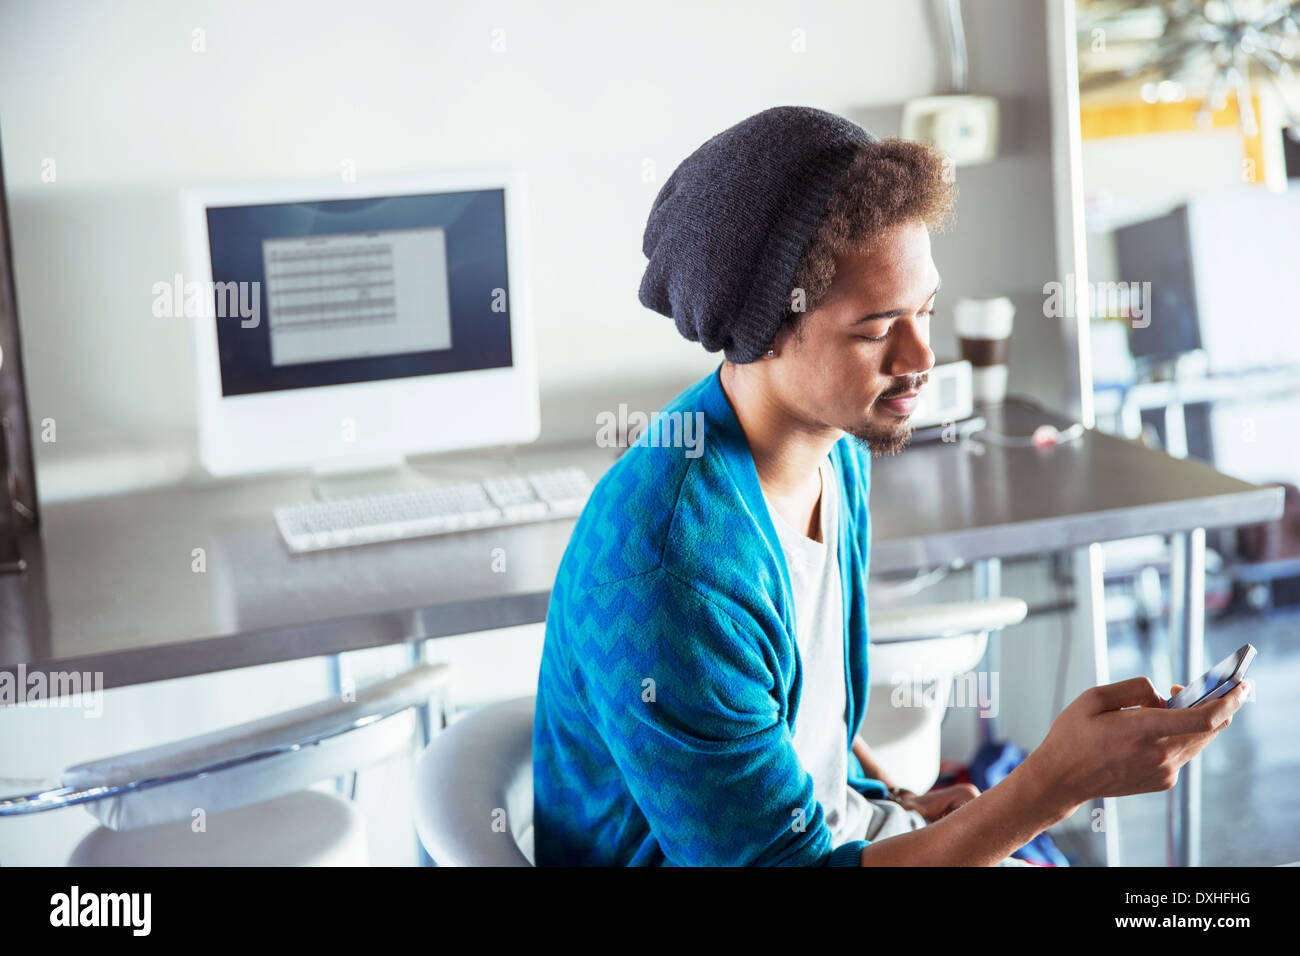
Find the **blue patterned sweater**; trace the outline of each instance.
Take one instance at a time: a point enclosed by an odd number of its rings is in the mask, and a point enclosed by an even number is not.
[[[533,740],[535,857],[538,865],[857,865],[865,840],[834,846],[810,774],[801,767],[793,742],[802,685],[789,576],[744,434],[718,379],[719,367],[671,401],[597,483],[565,550],[551,596],[537,693]],[[849,728],[856,730],[866,710],[868,688],[866,584],[869,554],[869,451],[847,434],[832,449],[831,458],[841,482],[839,519]],[[884,785],[868,778],[850,750],[848,784],[869,797],[884,796]],[[688,414],[704,435],[677,429]]]

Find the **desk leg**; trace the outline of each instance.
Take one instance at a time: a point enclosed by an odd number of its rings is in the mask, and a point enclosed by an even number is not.
[[[430,744],[435,732],[433,710],[429,703],[426,702],[417,706],[415,710],[417,717],[417,733],[418,745],[421,753]],[[428,662],[427,641],[420,637],[408,643],[408,658],[412,668]],[[441,710],[445,705],[445,701],[439,700],[438,705]]]
[[[1073,551],[1073,579],[1076,596],[1076,613],[1068,625],[1072,630],[1068,646],[1067,673],[1080,675],[1080,683],[1065,686],[1068,692],[1063,699],[1063,706],[1085,688],[1112,683],[1109,665],[1108,629],[1105,617],[1102,546],[1097,543]],[[1090,833],[1102,833],[1102,866],[1121,867],[1121,834],[1118,798],[1104,797],[1087,803]]]
[[[428,746],[433,736],[433,720],[431,706],[426,702],[415,708],[418,746],[413,755],[413,761],[419,757]],[[419,637],[407,644],[409,661],[413,667],[428,662],[427,640]],[[417,834],[416,839],[418,865],[422,867],[431,867],[435,865]],[[445,711],[446,702],[439,700],[439,707]]]
[[[978,600],[1000,597],[1002,592],[1001,577],[1001,561],[996,558],[976,560],[972,565],[974,598]],[[988,673],[1001,673],[1000,654],[1000,630],[994,630],[989,635],[985,658],[985,666]],[[1001,740],[1000,725],[996,716],[978,718],[981,745]]]
[[[1192,680],[1204,671],[1205,577],[1205,529],[1199,528],[1173,535],[1171,541],[1171,654],[1174,673],[1182,675],[1181,682]],[[1201,761],[1198,755],[1182,767],[1177,785],[1169,794],[1170,833],[1167,842],[1167,864],[1177,866],[1201,866]],[[1164,697],[1170,688],[1156,688]]]
[[[328,679],[330,695],[337,699],[341,698],[343,692],[341,658],[340,653],[327,656]],[[335,789],[341,795],[347,795],[348,789],[345,782],[345,776],[335,777]]]

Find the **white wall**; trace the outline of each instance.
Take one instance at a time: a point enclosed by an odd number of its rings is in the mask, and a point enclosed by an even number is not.
[[[361,178],[389,171],[506,163],[523,166],[532,186],[529,236],[545,440],[591,436],[598,409],[655,407],[720,360],[679,337],[670,321],[642,308],[635,297],[644,265],[640,240],[651,201],[676,164],[710,135],[769,105],[808,104],[846,114],[884,136],[895,132],[902,100],[945,90],[946,52],[929,3],[868,0],[718,2],[669,0],[648,6],[566,2],[418,3],[413,0],[104,3],[51,0],[0,7],[0,107],[32,417],[56,421],[58,442],[36,448],[45,502],[181,479],[194,465],[193,369],[186,321],[151,317],[152,285],[184,269],[176,194],[194,184],[338,174],[349,159]],[[941,311],[961,296],[1011,295],[1018,307],[1011,387],[1059,405],[1064,358],[1055,322],[1041,317],[1042,285],[1055,276],[1044,3],[1040,0],[984,0],[966,4],[972,91],[1000,96],[1006,128],[1001,159],[960,171],[957,229],[933,244],[944,282]],[[71,726],[42,732],[39,752],[20,742],[21,716],[0,712],[0,768],[16,778],[55,771],[61,762],[156,743],[149,715],[186,712],[201,695],[213,703],[167,727],[179,734],[243,720],[267,711],[244,693],[252,672],[201,677],[179,695],[172,683],[119,691],[114,721],[90,739]],[[40,823],[0,821],[0,861],[58,863],[90,818],[71,810]],[[525,629],[492,642],[471,638],[462,650],[471,679],[510,697],[528,676],[500,677],[499,660],[536,672],[537,631]],[[287,665],[305,698],[326,693],[320,666]],[[953,336],[940,320],[934,330],[936,352],[953,355]],[[206,53],[190,50],[195,28],[205,30]],[[56,181],[41,181],[46,159],[55,160]],[[377,810],[372,819],[390,835],[393,821]],[[1032,747],[1042,735],[1033,725],[1023,732]],[[1003,687],[1017,679],[1009,660]],[[806,52],[792,52],[798,30]]]
[[[359,178],[399,170],[516,162],[533,186],[529,246],[546,438],[591,435],[593,408],[615,408],[627,391],[651,386],[666,398],[720,359],[681,339],[670,321],[640,307],[641,236],[653,196],[677,162],[711,135],[768,105],[802,103],[837,111],[893,134],[901,100],[938,91],[947,83],[946,52],[925,3],[878,0],[808,4],[667,2],[644,8],[571,2],[478,4],[397,2],[96,3],[55,0],[0,10],[0,103],[32,416],[56,421],[58,442],[36,447],[45,500],[176,478],[191,466],[195,418],[189,320],[152,317],[152,284],[185,269],[176,202],[180,188],[206,183],[335,175],[351,160]],[[968,13],[972,86],[1005,99],[1005,158],[959,172],[959,228],[935,243],[949,306],[959,295],[1011,294],[1021,307],[1012,386],[1053,399],[1060,340],[1040,313],[1041,287],[1053,272],[1043,12],[1040,0],[984,0]],[[72,467],[89,454],[112,456],[115,471]],[[951,336],[939,323],[935,344],[951,352]],[[192,52],[194,29],[203,29],[207,52]],[[45,161],[54,160],[55,182],[41,181]],[[806,52],[791,52],[796,31],[803,31]]]

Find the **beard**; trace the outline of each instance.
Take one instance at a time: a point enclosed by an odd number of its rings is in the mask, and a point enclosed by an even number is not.
[[[872,457],[883,457],[899,454],[908,444],[914,431],[910,416],[883,425],[868,419],[854,427],[847,430],[854,438],[868,447]],[[888,398],[911,391],[919,391],[928,381],[928,374],[923,373],[909,379],[903,386],[890,389],[880,397]]]
[[[903,451],[912,437],[913,426],[908,418],[891,427],[884,427],[870,423],[864,423],[848,430],[848,433],[861,443],[865,444],[873,457],[882,457],[895,455]]]

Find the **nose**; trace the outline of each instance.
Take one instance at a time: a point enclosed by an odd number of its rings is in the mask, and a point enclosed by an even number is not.
[[[896,377],[925,374],[934,367],[935,357],[929,346],[928,317],[920,318],[914,316],[910,319],[896,323],[897,333],[894,337],[894,347],[887,363],[887,373]]]

